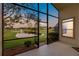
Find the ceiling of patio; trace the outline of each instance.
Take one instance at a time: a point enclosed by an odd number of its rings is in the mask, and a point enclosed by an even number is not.
[[[76,5],[77,6],[79,6],[79,4],[77,3],[54,3],[55,7],[60,10],[64,9],[62,8],[72,7]]]

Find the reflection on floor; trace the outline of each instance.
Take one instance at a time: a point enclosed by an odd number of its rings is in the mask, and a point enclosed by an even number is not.
[[[78,52],[68,45],[65,44],[61,42],[56,42],[48,45],[44,45],[37,49],[32,50],[24,53],[19,54],[16,56],[78,56],[79,54]]]

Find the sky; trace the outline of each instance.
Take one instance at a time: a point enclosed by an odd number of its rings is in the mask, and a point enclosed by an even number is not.
[[[48,14],[58,17],[58,13],[57,9],[53,6],[53,4],[48,3]],[[49,21],[48,19],[49,25],[49,26],[53,27],[58,23],[58,19],[50,16],[48,16]],[[45,3],[39,3],[39,11],[44,12],[42,13],[47,13],[47,4]],[[47,22],[47,15],[40,13],[39,12],[39,17],[41,21],[46,22]],[[27,7],[37,10],[38,10],[38,4],[36,3],[31,4],[33,5],[33,8],[28,6]],[[30,10],[29,10],[26,12],[34,12]],[[37,16],[37,12],[35,12],[36,14]],[[23,12],[24,14],[24,11]]]
[[[56,8],[52,5],[50,4],[48,4],[48,13],[51,15],[58,17],[58,12]],[[50,16],[48,16],[48,21],[49,23],[47,24],[51,27],[53,27],[58,23],[58,19]],[[44,12],[45,14],[47,10],[46,8],[47,8],[45,3],[41,4],[39,6],[40,11]],[[40,17],[42,20],[43,21],[47,22],[46,20],[46,18],[47,20],[46,15],[40,13],[40,15],[39,13]]]
[[[48,13],[50,14],[58,17],[58,12],[56,8],[51,4],[49,2],[48,7],[48,11],[49,9]],[[45,14],[47,10],[45,9],[47,8],[45,3],[40,3],[39,6],[40,11],[45,12]]]
[[[48,13],[54,16],[58,17],[58,13],[57,9],[53,6],[53,4],[48,3],[48,11],[49,9]],[[47,7],[46,3],[39,3],[39,11],[46,13],[47,13]],[[26,6],[26,4],[30,4],[28,3],[25,4],[25,6],[33,9],[38,10],[38,4],[37,3],[29,3],[32,4],[33,6],[33,8],[28,6]],[[18,3],[18,4],[23,5],[23,4]]]
[[[58,17],[58,12],[57,9],[52,4],[48,3],[48,14]],[[50,16],[48,16],[48,22],[49,22],[49,26],[53,27],[54,26],[58,23],[58,19]],[[47,13],[47,4],[46,3],[39,3],[39,11],[43,12],[43,13]],[[38,10],[38,4],[37,3],[32,3],[32,4],[30,2],[31,6],[33,6],[33,8],[29,6],[26,5],[30,3],[22,4],[22,3],[17,3],[24,6],[26,6],[33,9]],[[39,13],[39,17],[41,21],[43,21],[43,22],[47,22],[47,15],[46,14]],[[22,6],[22,10],[20,11],[22,14],[27,14],[28,12],[32,13],[33,11],[29,9],[26,9],[24,10]],[[37,12],[35,12],[36,15],[38,15],[38,13]],[[33,5],[34,5],[34,6]]]

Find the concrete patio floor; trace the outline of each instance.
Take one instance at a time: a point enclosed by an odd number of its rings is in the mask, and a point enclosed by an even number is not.
[[[68,45],[65,44],[61,42],[56,42],[48,45],[44,45],[37,49],[36,49],[26,52],[16,55],[17,56],[78,56],[79,54],[79,52],[78,52]]]

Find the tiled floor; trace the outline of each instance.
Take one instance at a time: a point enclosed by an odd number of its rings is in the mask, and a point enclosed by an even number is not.
[[[79,55],[79,53],[68,45],[65,44],[61,42],[56,42],[48,45],[44,45],[37,49],[32,50],[27,52],[16,55],[17,56],[75,56]]]

